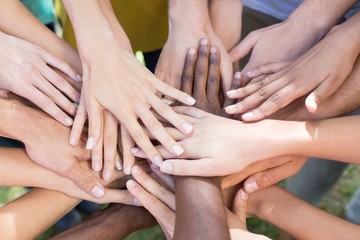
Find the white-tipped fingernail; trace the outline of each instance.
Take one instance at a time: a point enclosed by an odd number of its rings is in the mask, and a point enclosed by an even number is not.
[[[172,174],[173,168],[172,169],[172,164],[167,162],[165,162],[160,166],[160,170],[165,173]]]
[[[236,79],[240,79],[241,77],[241,72],[236,72],[234,75],[234,76]]]
[[[256,181],[254,180],[252,180],[248,182],[245,186],[247,192],[249,193],[256,192],[254,191],[258,190],[259,187]]]
[[[245,74],[249,77],[253,77],[254,76],[254,72],[252,71],[250,71]]]
[[[131,171],[131,166],[132,168],[131,164],[126,164],[124,171],[125,174],[130,175]]]
[[[201,40],[200,43],[202,45],[207,45],[208,43],[208,39],[205,38]]]
[[[196,51],[194,48],[190,48],[188,52],[189,55],[195,55]]]
[[[91,191],[91,193],[94,197],[98,198],[102,198],[103,197],[105,193],[104,191],[104,187],[98,184],[97,183]]]
[[[183,123],[182,125],[182,129],[183,129],[185,133],[191,133],[193,130],[193,126],[191,124],[187,123]]]
[[[117,170],[122,170],[123,166],[122,168],[122,164],[120,160],[118,160],[115,162],[115,166]]]
[[[81,82],[82,80],[82,76],[80,74],[76,74],[75,79],[76,77],[76,81]]]
[[[70,136],[70,137],[69,141],[70,145],[75,146],[76,144],[76,137],[74,136]]]
[[[230,97],[236,97],[237,91],[235,90],[231,90],[227,92],[227,96]]]
[[[195,99],[192,97],[188,96],[186,99],[186,100],[190,105],[194,105],[196,103],[196,99]]]
[[[165,104],[169,105],[173,104],[173,102],[165,98],[162,99],[162,100]]]
[[[228,113],[231,113],[237,110],[237,106],[235,105],[232,105],[225,107],[225,111]]]
[[[133,180],[128,180],[126,186],[132,188],[136,186],[136,182]]]
[[[92,149],[94,145],[94,138],[93,137],[89,137],[87,141],[86,148],[87,149]]]
[[[173,145],[172,147],[172,151],[178,156],[182,154],[184,151],[184,150],[181,146],[177,145]]]
[[[160,156],[155,156],[154,159],[154,163],[155,161],[156,165],[160,166],[162,164],[163,160]]]
[[[133,204],[135,206],[140,206],[141,208],[142,204],[139,202],[141,201],[139,201],[135,198],[134,197]]]
[[[64,119],[64,124],[67,126],[71,126],[73,124],[73,120],[71,118],[67,117]]]
[[[129,151],[133,154],[135,154],[139,152],[140,150],[140,148],[135,147],[133,148]]]
[[[242,200],[247,201],[248,199],[248,194],[243,190],[241,190],[241,196]]]
[[[109,181],[111,177],[111,173],[110,170],[106,169],[107,170],[104,170],[103,174],[103,178],[105,181]]]
[[[98,172],[99,171],[100,171],[102,167],[101,166],[100,162],[98,161],[94,161],[93,159],[93,170]]]
[[[253,112],[249,112],[242,115],[243,120],[244,119],[248,119],[253,117],[254,115],[254,113]]]

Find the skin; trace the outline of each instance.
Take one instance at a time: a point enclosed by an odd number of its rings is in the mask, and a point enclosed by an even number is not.
[[[162,159],[136,120],[141,119],[144,125],[157,136],[159,141],[176,154],[182,153],[183,148],[172,140],[148,108],[152,108],[166,118],[185,133],[190,133],[193,127],[183,120],[154,94],[158,92],[173,97],[181,102],[191,105],[196,101],[189,96],[168,86],[159,80],[142,65],[136,59],[116,37],[101,7],[96,0],[89,1],[63,1],[68,12],[74,28],[83,68],[83,79],[82,98],[80,102],[81,111],[75,119],[76,131],[80,129],[84,122],[87,113],[89,120],[89,135],[86,148],[93,149],[97,145],[104,129],[103,111],[107,110],[115,116],[125,127],[130,135],[138,145],[144,148],[152,162],[160,163]],[[118,102],[132,102],[131,106],[127,104],[118,105]],[[99,32],[103,33],[101,39],[93,36],[98,36]],[[107,56],[108,62],[104,62],[102,56]],[[106,79],[106,84],[100,83],[100,79]],[[126,165],[125,169],[130,168]]]
[[[344,23],[334,28],[317,44],[305,54],[293,62],[287,63],[273,63],[258,67],[246,75],[253,79],[249,84],[242,88],[230,91],[226,94],[231,98],[242,99],[239,103],[226,108],[227,112],[233,114],[242,114],[241,118],[245,121],[256,121],[270,115],[279,109],[287,105],[296,99],[311,92],[306,99],[305,104],[308,110],[312,113],[316,111],[321,102],[334,93],[346,79],[353,69],[354,64],[358,57],[360,50],[360,42],[351,40],[355,39],[360,33],[358,25],[360,14],[356,15]]]

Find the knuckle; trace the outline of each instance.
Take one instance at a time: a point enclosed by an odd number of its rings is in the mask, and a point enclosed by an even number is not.
[[[205,75],[205,71],[202,69],[196,69],[194,74],[195,76],[195,78],[203,78]]]
[[[105,138],[104,136],[104,141],[106,144],[107,145],[112,145],[116,144],[116,139],[112,136],[106,136]]]
[[[93,176],[89,173],[87,173],[82,175],[78,183],[81,188],[86,190],[90,190],[93,186]]]
[[[165,197],[167,194],[167,190],[163,187],[162,186],[160,187],[156,190],[156,194],[155,195],[160,198],[163,197]]]
[[[209,76],[208,79],[208,84],[214,84],[218,82],[219,82],[219,78],[215,76]]]
[[[206,57],[208,53],[206,49],[207,48],[201,47],[199,50],[199,57]]]
[[[219,61],[218,60],[217,56],[215,55],[216,56],[212,55],[210,57],[210,65],[217,65]]]
[[[149,195],[145,197],[143,204],[145,206],[152,206],[156,205],[157,201],[157,198],[152,195]]]
[[[185,73],[184,72],[181,76],[181,81],[184,82],[188,82],[192,80],[193,79],[192,75]]]
[[[264,97],[262,96],[266,96],[267,92],[267,88],[265,87],[263,87],[259,89],[258,92],[259,96]]]
[[[263,188],[273,185],[274,183],[273,179],[267,174],[261,174],[260,180],[258,184],[259,184],[259,186]]]

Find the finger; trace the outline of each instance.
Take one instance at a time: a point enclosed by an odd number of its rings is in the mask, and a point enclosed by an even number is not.
[[[165,104],[159,99],[154,96],[149,96],[149,101],[152,107],[159,115],[163,117],[174,126],[181,131],[186,134],[191,134],[193,130],[193,126],[189,123],[180,117],[171,107],[166,104]],[[154,115],[150,112],[145,117],[150,115],[154,118],[156,119]],[[158,120],[156,120],[162,128],[164,128],[163,127]]]
[[[161,81],[157,79],[153,81],[153,85],[155,89],[163,94],[172,98],[186,105],[190,105],[191,106],[195,104],[196,100],[188,94],[170,86]]]
[[[270,83],[270,78],[266,76],[262,76],[255,78],[245,86],[244,87],[233,90],[227,92],[227,97],[234,99],[234,98],[238,99],[247,97]],[[259,92],[260,95],[263,92]]]
[[[129,191],[125,190],[111,189],[105,189],[105,193],[104,197],[95,201],[96,202],[100,204],[113,203],[119,203],[123,204],[136,206],[140,206],[140,205],[134,198]],[[93,201],[95,200],[90,200]]]
[[[127,184],[126,185],[128,190],[150,213],[160,222],[165,224],[166,223],[170,221],[174,223],[175,225],[175,215],[174,211],[173,211],[157,198],[142,188],[138,183],[133,180],[128,180]]]
[[[115,167],[115,163],[117,159],[117,152],[118,126],[118,122],[114,115],[108,111],[106,109],[104,112],[104,162],[103,179],[107,181],[111,179]]]
[[[228,173],[232,173],[233,169],[228,169],[213,159],[209,158],[201,158],[203,159],[194,160],[180,159],[182,160],[176,159],[170,159],[163,162],[160,166],[161,172],[168,174],[183,176],[200,176],[207,177],[220,176],[224,175]]]
[[[99,104],[94,100],[90,99],[90,104],[87,104],[86,107],[88,115],[89,128],[88,133],[88,138],[86,146],[86,150],[87,149],[91,150],[92,149],[96,146],[100,139],[102,135],[103,131],[103,110]]]
[[[271,95],[268,99],[257,108],[254,109],[242,115],[242,117],[243,121],[257,121],[266,117],[272,114],[282,108],[286,106],[295,100],[303,95],[303,93],[296,84],[292,82],[293,83],[291,83],[280,90]]]
[[[199,48],[198,52],[198,56],[197,60],[195,64],[194,80],[194,84],[193,95],[195,99],[206,99],[206,84],[208,72],[208,69],[210,46],[208,39],[201,39]]]
[[[58,89],[62,92],[66,94],[70,99],[77,103],[79,102],[80,94],[77,90],[73,87],[62,77],[48,66],[45,66],[41,71],[42,76],[46,79]]]
[[[181,155],[184,151],[183,147],[174,140],[173,140],[160,123],[151,113],[148,109],[144,108],[138,108],[137,114],[151,134],[169,151],[173,153],[177,156]],[[162,160],[155,162],[159,165],[162,161]],[[165,115],[166,110],[163,110]],[[170,107],[166,105],[165,105],[163,106]],[[172,121],[168,119],[171,123]],[[146,152],[145,148],[143,150]],[[156,106],[155,109],[157,111]],[[192,127],[190,124],[188,125]],[[172,109],[171,112],[173,112]]]
[[[240,191],[239,189],[235,195],[233,203],[233,207],[232,211],[236,214],[245,228],[246,226],[247,207],[248,195],[241,187]]]
[[[45,79],[44,80],[43,76],[39,76],[39,77],[35,83],[34,82],[35,87],[45,94],[47,96],[57,105],[62,109],[68,113],[72,115],[75,115],[76,111],[76,106],[70,101],[57,89]]]
[[[331,77],[327,77],[312,93],[311,92],[307,98],[306,97],[305,103],[306,107],[310,113],[315,113],[317,110],[320,104],[328,97],[334,93],[338,89],[342,82],[341,81],[337,84],[333,84],[333,81],[328,80]]]
[[[136,144],[145,152],[148,159],[152,162],[158,165],[163,161],[162,157],[152,144],[149,138],[144,131],[140,125],[137,121],[138,120],[133,120],[129,119],[129,121],[123,121],[123,123],[130,135],[133,139]],[[125,163],[125,170],[127,173],[129,167],[128,163]],[[155,120],[151,119],[149,119],[151,120],[147,120],[147,124],[150,124],[148,123]],[[143,107],[139,108],[134,107],[137,109],[143,110]],[[140,114],[144,114],[140,112],[139,117],[141,118]],[[148,114],[146,115],[152,116],[154,115]]]
[[[80,74],[78,73],[71,67],[63,61],[59,59],[53,55],[44,50],[45,51],[41,51],[43,60],[49,64],[50,65],[58,69],[64,73],[72,79],[77,82],[83,81],[82,80],[82,78]]]
[[[245,180],[244,185],[244,189],[248,194],[255,192],[273,185],[279,182],[296,174],[302,167],[305,164],[306,160],[305,158],[294,158],[294,159],[282,165],[263,171],[250,176]]]
[[[198,109],[194,107],[180,106],[175,106],[173,109],[175,112],[183,115],[191,117],[189,120],[191,120],[191,118],[195,118],[200,119],[204,118],[210,115],[210,114],[202,110]]]
[[[237,62],[248,54],[249,54],[252,49],[255,45],[257,41],[257,37],[253,34],[250,33],[247,37],[246,37],[235,47],[229,52],[232,62]]]
[[[73,119],[71,118],[65,113],[47,96],[42,93],[42,92],[35,88],[34,88],[27,92],[29,93],[23,96],[31,101],[41,109],[45,112],[49,114],[51,116],[56,120],[66,126],[71,126],[73,123]]]
[[[131,169],[132,167],[135,163],[135,157],[131,154],[130,150],[135,146],[135,143],[133,139],[123,124],[121,124],[121,138],[123,153],[123,161],[124,173],[128,175],[130,175]]]
[[[233,72],[233,66],[229,57],[226,51],[222,51],[221,54],[221,58],[220,71],[221,75],[222,91],[223,94],[226,95],[226,92],[230,90],[232,82]]]
[[[159,179],[162,184],[163,184],[173,192],[175,192],[175,182],[173,176],[166,174],[165,174],[161,172],[159,167],[153,164],[150,165],[152,173],[155,175],[157,179]]]
[[[102,131],[99,139],[94,147],[92,148],[91,153],[91,157],[92,169],[97,172],[101,171],[103,167],[103,146],[104,138],[103,133]]]
[[[69,144],[76,147],[82,135],[83,128],[87,118],[87,115],[84,101],[82,100],[81,100],[75,116],[74,122],[72,127],[69,139]]]
[[[177,129],[173,127],[166,127],[164,128],[170,136],[172,138],[176,141],[180,141],[185,139],[189,136],[181,132]],[[155,140],[157,140],[156,139],[148,129],[144,128],[145,133],[147,134],[150,139]]]
[[[157,151],[161,154],[162,157],[166,159],[174,158],[177,156],[171,152],[170,152],[167,150],[162,146],[156,146]],[[137,147],[133,147],[130,151],[133,156],[136,157],[145,159],[147,158],[147,154],[144,151]],[[158,166],[161,164],[155,164]]]
[[[132,175],[137,182],[147,191],[167,205],[170,209],[175,210],[175,195],[171,192],[162,186],[142,170],[139,166],[135,165],[132,169],[131,171]]]
[[[193,81],[194,75],[193,77],[196,58],[197,56],[196,49],[192,48],[190,48],[187,53],[184,65],[184,68],[181,77],[181,91],[182,91],[190,95],[192,95]]]
[[[242,86],[242,82],[241,73],[239,72],[235,72],[233,76],[231,87],[229,92],[236,89],[240,88]],[[234,104],[235,102],[234,100],[229,98],[227,94],[225,95],[226,97],[224,103],[224,107],[226,111],[226,107]]]
[[[219,50],[214,46],[212,46],[210,50],[210,61],[208,75],[206,90],[207,91],[206,95],[209,102],[211,104],[218,108],[220,107],[219,97],[220,81],[220,66],[221,58],[219,52]]]
[[[252,78],[254,78],[263,75],[267,75],[280,71],[284,68],[290,63],[287,62],[279,62],[275,63],[268,63],[264,65],[258,67],[246,73],[247,77]]]
[[[80,164],[76,164],[67,169],[61,170],[60,170],[63,175],[64,176],[69,178],[78,186],[86,192],[96,198],[101,198],[104,196],[105,192],[103,185],[100,182],[90,171],[86,170],[79,165]]]

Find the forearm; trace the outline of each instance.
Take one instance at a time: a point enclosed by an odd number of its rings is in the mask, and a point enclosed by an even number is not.
[[[229,232],[224,205],[220,188],[220,180],[216,178],[184,177],[176,177],[176,224],[174,234],[174,239],[230,239]]]
[[[154,218],[143,208],[119,204],[115,204],[94,214],[85,221],[74,227],[58,235],[54,239],[62,240],[69,239],[87,240],[96,239],[106,239],[110,240],[123,239],[128,235],[135,231],[153,226],[156,222]]]
[[[241,0],[210,0],[209,10],[210,16],[212,26],[215,32],[219,37],[222,41],[226,49],[228,50],[232,49],[235,45],[239,43],[241,35],[242,19],[242,8],[243,8]]]
[[[320,0],[312,1],[308,0],[303,2],[289,17],[287,21],[293,26],[292,31],[293,33],[297,34],[298,40],[302,39],[303,41],[307,42],[306,45],[312,46],[325,36],[329,32],[332,27],[338,23],[341,18],[356,2],[356,0],[336,1],[336,2],[324,0]]]
[[[77,51],[56,35],[34,17],[23,5],[19,0],[8,0],[6,1],[2,1],[0,5],[0,30],[6,33],[28,41],[38,45],[49,52],[67,63],[77,71],[81,73],[81,63]]]
[[[78,204],[78,200],[70,198],[59,192],[42,189],[33,189],[32,191],[4,206],[0,210],[0,218],[2,223],[0,227],[3,239],[34,239],[57,221],[61,217]]]
[[[290,193],[278,187],[272,187],[250,195],[249,202],[250,205],[249,210],[260,218],[273,224],[289,233],[297,239],[309,239],[313,240],[322,239],[357,239],[360,233],[360,228],[356,225],[352,224],[318,209],[296,197]]]

